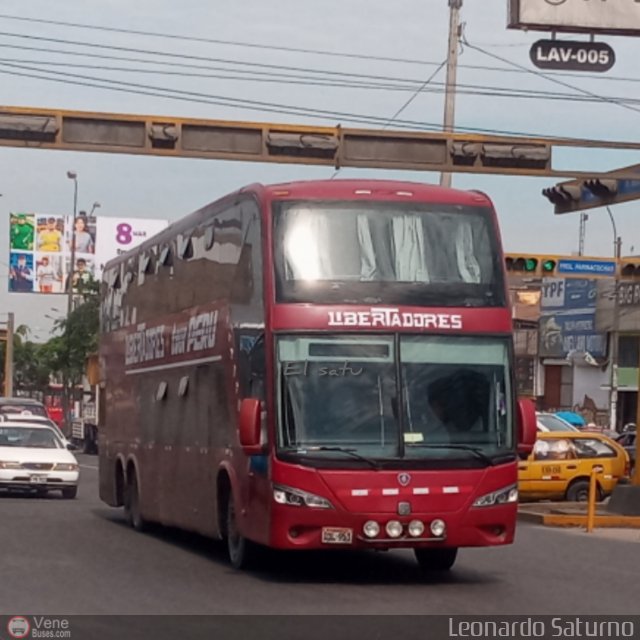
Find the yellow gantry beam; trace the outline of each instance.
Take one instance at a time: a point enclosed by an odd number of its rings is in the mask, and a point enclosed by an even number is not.
[[[255,162],[266,162],[407,170],[552,177],[591,178],[609,174],[566,169],[558,170],[552,167],[552,151],[557,147],[573,147],[577,149],[615,149],[640,150],[640,143],[578,139],[469,134],[456,132],[421,132],[296,125],[214,120],[148,115],[136,115],[0,106],[0,146],[178,157],[201,158]]]

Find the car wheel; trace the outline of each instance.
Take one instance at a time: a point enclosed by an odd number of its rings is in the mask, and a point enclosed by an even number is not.
[[[126,486],[124,504],[126,521],[131,527],[137,531],[142,532],[147,528],[147,523],[142,516],[140,506],[140,500],[136,474],[133,470],[131,477]]]
[[[457,548],[450,548],[434,549],[415,549],[414,553],[421,570],[426,573],[437,572],[445,572],[451,569],[456,561],[458,550]]]
[[[62,495],[63,499],[75,499],[77,496],[78,488],[79,487],[76,486],[72,487],[66,487],[62,489]]]
[[[573,502],[587,502],[589,498],[589,480],[578,480],[569,487],[566,493],[566,500]],[[601,501],[601,493],[598,486],[596,489],[596,501]]]
[[[230,495],[227,504],[226,533],[228,554],[231,566],[235,569],[246,569],[251,565],[255,550],[255,545],[240,534],[237,522],[236,513],[233,495]]]

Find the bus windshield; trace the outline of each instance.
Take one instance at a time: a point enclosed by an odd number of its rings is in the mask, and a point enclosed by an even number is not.
[[[504,288],[499,249],[489,209],[481,207],[390,202],[287,202],[275,203],[274,247],[276,262],[276,288],[278,302],[425,304],[436,306],[503,306]]]
[[[278,342],[279,416],[278,452],[291,456],[344,459],[339,449],[381,462],[463,460],[477,464],[514,451],[507,340],[492,338],[424,336],[281,337]]]

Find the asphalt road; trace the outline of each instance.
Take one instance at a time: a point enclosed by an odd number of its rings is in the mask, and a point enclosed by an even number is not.
[[[324,554],[269,554],[257,572],[236,572],[228,566],[222,546],[207,539],[173,530],[159,529],[150,534],[139,534],[125,526],[121,512],[104,506],[97,497],[97,457],[79,456],[83,472],[78,500],[0,496],[0,614],[36,612],[53,615],[94,614],[338,614],[629,614],[638,612],[638,579],[640,575],[640,548],[636,542],[551,530],[523,523],[519,528],[516,545],[501,549],[461,550],[455,569],[446,577],[427,580],[419,573],[411,552]]]

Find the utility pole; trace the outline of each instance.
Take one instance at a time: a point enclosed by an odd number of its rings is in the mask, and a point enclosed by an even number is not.
[[[443,128],[445,132],[449,131],[453,131],[455,116],[455,100],[457,76],[458,53],[460,30],[460,10],[464,0],[448,0],[450,11],[449,42],[448,47],[445,100],[444,123]],[[450,188],[452,183],[452,174],[442,172],[439,184],[443,187]]]
[[[13,354],[14,338],[14,314],[9,311],[6,326],[5,368],[4,373],[5,380],[4,383],[4,395],[7,397],[13,397],[14,358]]]
[[[584,249],[586,233],[586,223],[588,220],[588,214],[582,212],[580,215],[579,240],[579,244],[578,255],[583,257],[584,253]]]
[[[620,237],[616,237],[615,244],[616,269],[614,279],[614,300],[611,336],[610,380],[610,421],[609,429],[616,430],[617,425],[618,384],[618,360],[619,330],[619,265],[620,261],[622,240]]]

